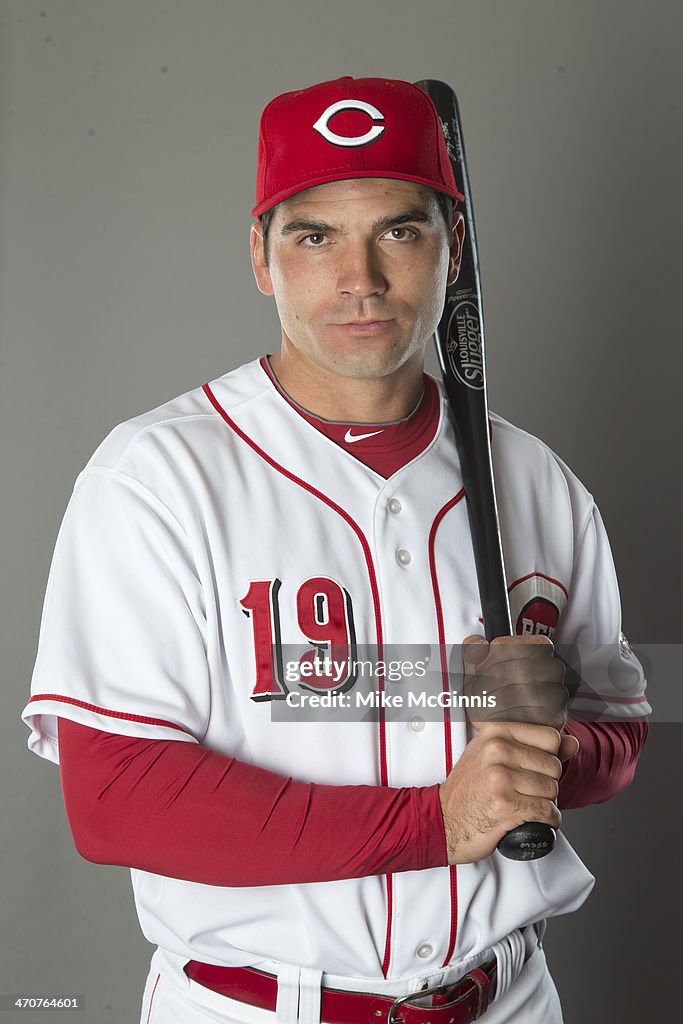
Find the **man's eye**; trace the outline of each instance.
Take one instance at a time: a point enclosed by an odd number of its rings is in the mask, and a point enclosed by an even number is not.
[[[321,233],[312,233],[307,236],[302,240],[304,244],[313,247],[319,247],[325,242],[326,236]]]
[[[403,226],[398,226],[392,229],[386,234],[393,240],[400,241],[404,241],[416,236],[415,234],[410,228]]]

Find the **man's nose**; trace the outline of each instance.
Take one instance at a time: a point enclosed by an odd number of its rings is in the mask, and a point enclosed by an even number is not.
[[[342,256],[338,277],[338,290],[340,294],[344,294],[359,298],[364,298],[374,295],[380,295],[387,291],[388,283],[381,264],[381,256],[372,245],[360,243],[348,245]]]

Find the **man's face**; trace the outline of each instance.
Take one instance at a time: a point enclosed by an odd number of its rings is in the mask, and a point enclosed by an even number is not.
[[[261,232],[256,224],[252,230],[252,261],[259,290],[275,298],[283,333],[283,347],[309,370],[317,367],[338,376],[367,379],[389,376],[408,363],[422,362],[424,349],[442,314],[445,284],[457,275],[463,231],[463,218],[457,214],[452,238],[448,238],[445,222],[433,195],[419,184],[391,179],[369,178],[334,182],[308,189],[279,204],[269,228],[269,263],[265,263]]]

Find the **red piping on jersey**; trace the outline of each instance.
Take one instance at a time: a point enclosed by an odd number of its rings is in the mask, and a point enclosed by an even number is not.
[[[161,976],[162,975],[158,974],[156,979],[150,1000],[149,1010],[146,1024],[149,1024],[151,1017],[151,1013],[155,995],[156,991]]]
[[[81,701],[77,699],[56,694],[47,693],[34,695],[30,698],[29,703],[44,700],[53,700],[69,704],[113,718],[147,724],[168,727],[186,733],[186,729],[179,725],[169,721],[114,711]]]
[[[437,621],[442,680],[442,691],[447,692],[450,687],[448,668],[445,646],[445,631],[442,606],[437,576],[435,556],[435,542],[437,530],[446,513],[456,505],[463,497],[466,492],[462,489],[444,505],[437,514],[431,528],[428,542],[430,571]],[[441,967],[447,967],[456,943],[458,912],[457,889],[457,865],[450,866],[451,924],[448,950]],[[450,774],[452,767],[452,751],[450,709],[444,706],[444,731],[446,775]]]
[[[376,574],[368,541],[361,529],[348,512],[323,493],[279,464],[242,431],[222,407],[213,393],[209,384],[205,383],[202,388],[210,402],[233,432],[255,451],[265,462],[282,475],[311,494],[338,514],[351,528],[357,536],[364,555],[370,583],[375,619],[379,661],[383,656],[383,636],[380,601]],[[390,873],[386,876],[387,896],[387,926],[384,957],[382,965],[383,977],[387,976],[391,955],[391,928],[393,908],[393,879]],[[379,707],[379,744],[381,785],[388,786],[388,774],[386,752],[385,708]],[[380,677],[380,693],[383,688],[384,679]]]
[[[448,667],[445,649],[445,632],[442,607],[437,576],[435,558],[435,540],[437,529],[446,513],[458,503],[464,495],[464,487],[440,509],[433,522],[428,539],[430,572],[436,612],[440,653],[443,692],[447,692],[449,688]],[[452,768],[452,750],[450,730],[450,713],[448,707],[444,707],[445,737],[445,757],[446,773],[449,774]]]
[[[599,701],[610,704],[634,704],[648,702],[645,695],[634,697],[624,697],[609,695],[602,695],[591,692],[587,692],[579,690],[574,694],[572,699],[577,699],[579,698]]]
[[[532,572],[516,580],[507,587],[508,593],[516,586],[522,582],[535,577],[544,579],[558,586],[563,592],[567,599],[569,596],[566,587],[559,581],[541,572]]]

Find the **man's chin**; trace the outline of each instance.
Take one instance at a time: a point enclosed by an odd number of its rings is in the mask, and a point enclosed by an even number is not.
[[[390,359],[378,359],[369,353],[352,359],[346,358],[340,358],[328,368],[337,375],[349,379],[365,380],[382,379],[391,376],[399,371],[404,364],[406,360],[400,358]]]
[[[363,345],[335,345],[333,353],[328,350],[324,363],[329,370],[340,376],[357,379],[375,379],[384,378],[397,372],[407,363],[416,359],[418,354],[414,348],[407,349],[399,345],[383,345],[376,342],[369,342]]]

